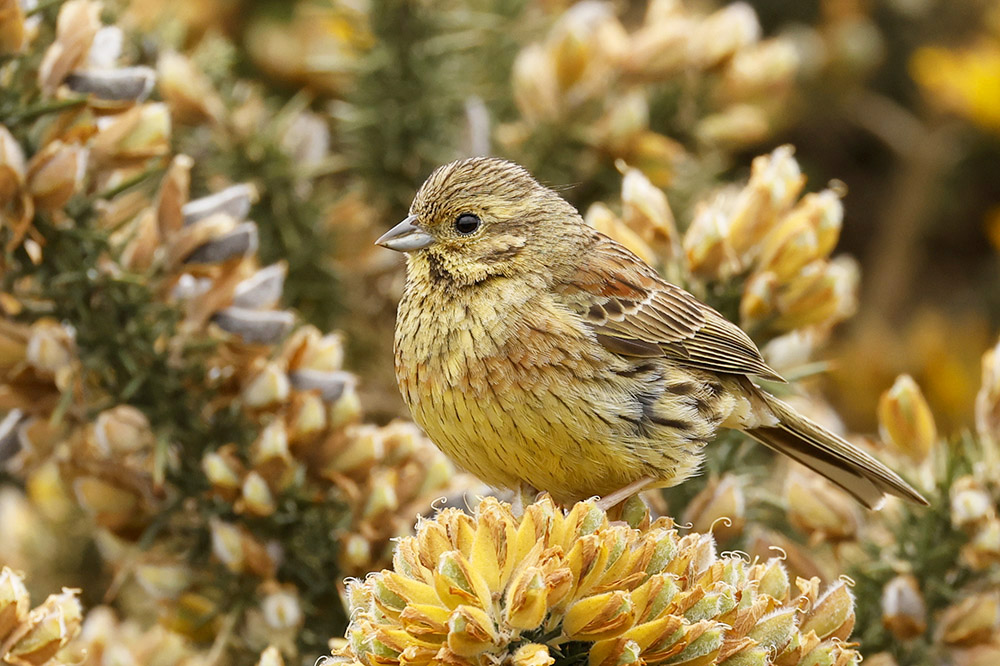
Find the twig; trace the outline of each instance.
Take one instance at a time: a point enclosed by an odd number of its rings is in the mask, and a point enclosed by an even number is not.
[[[911,302],[909,296],[915,282],[915,273],[927,210],[936,193],[941,173],[949,169],[954,160],[954,151],[950,150],[953,131],[950,126],[931,127],[904,108],[888,98],[867,92],[852,99],[848,111],[855,123],[881,140],[897,154],[900,163],[878,216],[881,223],[875,228],[868,261],[868,276],[865,282],[863,316],[889,320],[900,307]]]

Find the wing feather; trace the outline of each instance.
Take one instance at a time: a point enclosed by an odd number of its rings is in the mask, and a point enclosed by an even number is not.
[[[594,329],[602,345],[617,354],[640,357],[665,356],[685,365],[718,372],[758,376],[779,381],[785,381],[766,364],[755,344],[740,328],[681,288],[667,282],[640,259],[614,240],[595,232],[594,244],[584,256],[576,272],[557,287],[557,291]]]

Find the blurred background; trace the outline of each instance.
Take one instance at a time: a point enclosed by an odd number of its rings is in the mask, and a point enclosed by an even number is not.
[[[264,195],[250,214],[261,223],[263,257],[289,260],[288,302],[316,324],[335,325],[350,332],[351,365],[367,378],[363,391],[384,396],[383,417],[400,414],[386,360],[401,261],[367,242],[404,214],[414,191],[436,165],[483,151],[519,161],[582,209],[613,196],[618,188],[617,160],[643,168],[666,193],[681,230],[694,216],[694,199],[712,183],[746,177],[751,157],[790,142],[812,189],[838,179],[846,188],[844,225],[837,251],[858,258],[862,275],[858,315],[836,330],[829,395],[852,427],[871,432],[875,424],[871,405],[901,371],[919,380],[945,429],[969,423],[972,396],[978,384],[978,358],[998,326],[997,245],[1000,234],[1000,193],[995,179],[1000,121],[1000,14],[988,0],[958,2],[829,0],[821,2],[752,2],[704,27],[691,43],[664,19],[658,36],[648,29],[646,51],[615,62],[613,31],[640,31],[650,11],[690,18],[713,13],[721,2],[601,3],[520,2],[424,3],[152,2],[123,7],[123,21],[148,35],[135,49],[184,51],[212,83],[223,105],[232,103],[234,75],[251,79],[272,109],[291,103],[316,114],[300,141],[327,173],[312,177],[307,202],[284,201],[278,184],[292,179],[268,154],[235,156],[202,130],[179,144],[207,171],[212,160],[229,159],[228,176],[262,183]],[[746,52],[728,72],[722,62],[735,51]],[[545,66],[554,68],[555,81],[542,81]]]
[[[708,532],[722,514],[736,519],[734,529],[716,531],[721,545],[764,557],[778,544],[798,576],[855,577],[861,651],[905,663],[989,664],[1000,655],[1000,567],[1000,457],[1000,362],[995,351],[1000,316],[1000,4],[987,0],[646,1],[406,0],[281,1],[193,0],[0,0],[0,239],[3,243],[0,462],[0,562],[24,571],[36,604],[63,585],[79,586],[89,628],[70,648],[129,655],[139,664],[155,649],[170,663],[250,663],[269,644],[293,663],[311,663],[347,625],[342,579],[388,565],[394,537],[408,534],[432,498],[488,491],[450,465],[407,419],[392,372],[392,330],[404,276],[402,257],[371,243],[405,215],[414,192],[436,166],[462,157],[492,153],[519,162],[577,206],[587,220],[742,325],[794,386],[787,395],[797,406],[885,458],[934,499],[924,514],[893,505],[877,518],[861,514],[840,495],[731,436],[722,438],[700,478],[649,499],[653,507]],[[946,629],[968,615],[983,625]]]

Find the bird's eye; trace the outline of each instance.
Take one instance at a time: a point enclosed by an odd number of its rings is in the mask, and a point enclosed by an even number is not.
[[[481,223],[480,219],[476,215],[466,213],[459,216],[454,223],[454,227],[457,232],[463,235],[468,235],[474,233],[480,227]]]

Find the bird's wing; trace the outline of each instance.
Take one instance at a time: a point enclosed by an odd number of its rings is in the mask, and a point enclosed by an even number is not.
[[[593,327],[601,344],[611,351],[625,356],[648,357],[665,356],[685,365],[717,372],[759,376],[778,381],[785,381],[766,364],[755,344],[740,328],[684,290],[663,280],[655,271],[623,246],[609,238],[595,232],[595,243],[583,257],[575,273],[556,287],[561,296]]]

